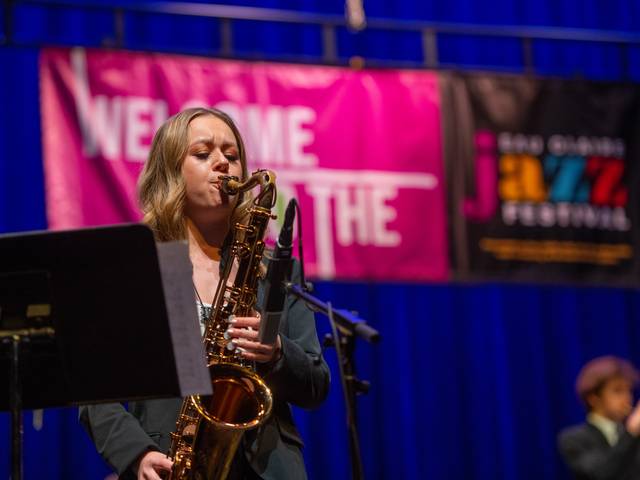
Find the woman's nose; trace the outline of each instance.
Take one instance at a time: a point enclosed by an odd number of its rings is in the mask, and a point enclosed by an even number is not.
[[[229,162],[227,158],[221,153],[219,153],[214,156],[214,160],[212,165],[212,169],[215,171],[220,171],[227,172],[229,167]]]

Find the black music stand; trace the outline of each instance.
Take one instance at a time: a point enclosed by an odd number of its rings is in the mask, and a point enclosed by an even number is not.
[[[150,230],[143,225],[122,225],[89,229],[0,236],[0,340],[8,356],[0,355],[0,410],[12,410],[12,480],[22,480],[22,410],[114,401],[207,394],[211,392],[191,283],[191,267],[185,242],[156,245]]]

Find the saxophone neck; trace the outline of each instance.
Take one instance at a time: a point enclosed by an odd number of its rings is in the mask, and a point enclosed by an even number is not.
[[[275,205],[276,197],[276,189],[275,184],[276,176],[273,171],[265,169],[260,169],[253,172],[251,176],[242,183],[238,177],[229,175],[222,175],[218,177],[221,183],[221,190],[228,195],[233,195],[250,190],[260,185],[260,191],[256,197],[254,203],[264,208],[271,209]]]

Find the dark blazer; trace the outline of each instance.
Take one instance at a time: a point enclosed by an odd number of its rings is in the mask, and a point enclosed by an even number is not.
[[[304,408],[316,408],[325,398],[328,393],[330,377],[327,365],[322,357],[312,311],[301,301],[289,296],[287,300],[287,312],[281,322],[282,357],[273,365],[259,371],[272,391],[274,400],[272,416],[259,428],[246,433],[243,440],[244,455],[254,471],[263,479],[305,479],[306,475],[301,449],[303,442],[294,424],[289,403]],[[182,399],[162,399],[129,403],[128,410],[120,403],[85,406],[80,407],[80,421],[89,434],[101,456],[110,464],[123,480],[135,479],[131,466],[140,455],[149,449],[167,452],[170,444],[169,433],[174,431],[177,416],[182,403]],[[292,281],[298,281],[300,274],[299,264],[295,264]],[[261,285],[259,292],[259,300],[263,293]]]
[[[568,428],[561,432],[558,437],[558,444],[561,455],[572,472],[576,480],[640,480],[640,438],[623,431],[616,445],[610,446],[606,439],[597,427],[589,423],[585,423]]]

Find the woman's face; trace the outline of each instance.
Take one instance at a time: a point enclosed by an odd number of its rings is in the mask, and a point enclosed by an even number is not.
[[[242,177],[242,167],[237,142],[231,129],[224,121],[212,115],[201,115],[190,122],[188,132],[188,149],[181,170],[186,186],[186,203],[185,212],[191,219],[209,217],[213,220],[229,217],[235,205],[237,196],[230,197],[221,191],[218,176],[227,174]]]

